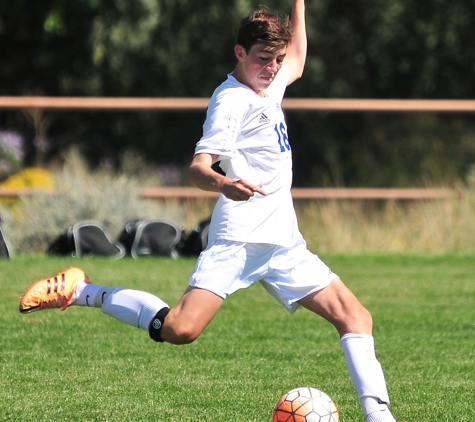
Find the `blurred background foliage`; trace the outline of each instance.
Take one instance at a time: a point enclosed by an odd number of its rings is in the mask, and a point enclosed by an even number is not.
[[[124,97],[208,97],[234,67],[233,47],[239,20],[261,4],[286,13],[291,13],[291,0],[250,1],[246,0],[209,1],[177,0],[78,0],[74,2],[62,0],[19,0],[8,2],[0,1],[0,46],[2,53],[0,72],[0,95],[89,96]],[[475,2],[471,0],[436,0],[429,2],[418,0],[315,0],[306,2],[309,45],[307,66],[303,78],[288,88],[288,97],[351,98],[376,98],[473,99],[475,92]],[[347,113],[287,112],[287,118],[294,156],[294,186],[346,186],[395,187],[437,185],[451,186],[465,181],[475,160],[475,118],[471,114],[416,113]],[[23,158],[25,165],[54,165],[72,145],[78,147],[92,165],[118,168],[124,151],[134,150],[146,158],[147,164],[181,169],[188,164],[201,133],[205,112],[26,112],[0,111],[0,127],[5,139],[12,134],[21,136],[24,147]],[[179,177],[174,177],[176,184],[187,183]]]

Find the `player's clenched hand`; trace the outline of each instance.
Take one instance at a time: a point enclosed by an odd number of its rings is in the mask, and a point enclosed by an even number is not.
[[[262,189],[262,185],[255,185],[248,182],[242,179],[228,182],[222,185],[221,192],[228,198],[235,201],[246,201],[257,193],[265,196],[266,192]]]

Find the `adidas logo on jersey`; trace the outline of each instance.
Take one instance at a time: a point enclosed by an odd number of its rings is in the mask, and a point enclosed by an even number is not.
[[[259,124],[267,123],[271,121],[270,120],[264,113],[261,113],[259,120]]]

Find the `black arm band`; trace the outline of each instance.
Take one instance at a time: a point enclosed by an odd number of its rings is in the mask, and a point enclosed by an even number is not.
[[[169,312],[171,308],[162,308],[153,318],[149,325],[149,332],[150,338],[157,342],[164,342],[164,341],[161,335],[163,325],[165,318]]]

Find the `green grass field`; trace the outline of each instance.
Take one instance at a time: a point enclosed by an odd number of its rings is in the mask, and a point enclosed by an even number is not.
[[[144,331],[130,327],[104,315],[97,309],[71,307],[65,312],[53,310],[21,315],[18,311],[19,298],[32,280],[53,275],[68,265],[78,265],[98,284],[136,288],[156,293],[171,304],[176,302],[186,287],[188,275],[194,267],[194,260],[143,259],[139,261],[99,259],[74,260],[19,256],[0,263],[0,322],[1,334],[0,421],[156,421],[271,422],[273,407],[283,393],[297,386],[309,385],[322,389],[332,396],[340,409],[342,422],[363,422],[356,394],[350,381],[336,331],[326,322],[304,310],[289,316],[259,284],[237,293],[227,300],[215,319],[195,343],[184,347],[153,343]],[[475,256],[471,255],[326,255],[322,257],[346,282],[373,314],[377,353],[385,371],[392,400],[392,408],[398,420],[413,422],[473,422],[475,395]]]

